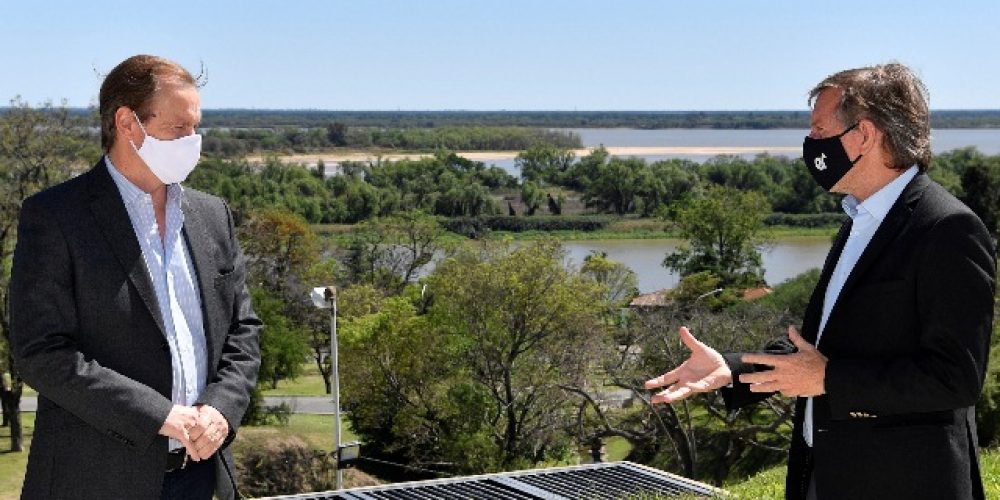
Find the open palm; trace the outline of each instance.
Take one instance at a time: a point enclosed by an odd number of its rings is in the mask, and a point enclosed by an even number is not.
[[[645,389],[652,389],[667,386],[666,389],[654,395],[651,400],[652,403],[669,403],[683,399],[695,393],[708,392],[724,386],[732,382],[732,374],[723,357],[716,350],[697,340],[686,327],[680,327],[679,332],[681,340],[691,352],[690,357],[676,368],[658,377],[645,381]]]

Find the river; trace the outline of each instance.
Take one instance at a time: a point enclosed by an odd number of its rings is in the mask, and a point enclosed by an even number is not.
[[[798,156],[806,130],[794,129],[741,130],[731,129],[668,129],[646,130],[619,128],[566,128],[561,130],[579,134],[584,147],[596,147],[602,145],[607,147],[664,148],[751,148],[755,150],[737,155],[750,160],[762,151],[777,156]],[[932,134],[932,148],[935,154],[974,145],[981,153],[991,155],[1000,154],[1000,129],[933,129]],[[650,163],[667,159],[685,159],[702,162],[716,156],[715,154],[700,154],[679,153],[656,155],[639,155]],[[491,164],[506,169],[512,176],[520,175],[513,158],[482,159],[487,165]]]
[[[592,240],[563,242],[571,264],[578,267],[591,252],[606,252],[609,259],[625,264],[637,274],[639,292],[646,293],[666,288],[673,288],[679,281],[679,276],[665,269],[661,264],[666,254],[675,250],[682,240],[672,239],[652,240]],[[826,236],[783,237],[762,251],[763,265],[765,269],[765,278],[769,285],[773,286],[812,268],[821,268],[831,245],[831,238]]]

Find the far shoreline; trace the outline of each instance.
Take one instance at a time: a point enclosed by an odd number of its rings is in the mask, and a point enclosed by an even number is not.
[[[382,151],[366,151],[362,150],[342,151],[333,151],[302,154],[262,154],[258,153],[246,155],[246,160],[252,164],[261,164],[268,158],[275,157],[286,163],[298,163],[314,166],[321,160],[326,164],[337,164],[345,162],[364,162],[412,160],[417,160],[433,156],[434,152],[401,152],[392,150]],[[728,147],[678,146],[664,147],[660,146],[650,147],[604,147],[611,156],[634,156],[638,157],[657,156],[700,156],[768,154],[775,155],[796,155],[801,153],[801,147],[776,146]],[[483,162],[509,160],[515,159],[521,151],[454,151],[456,155],[470,160]],[[592,153],[598,147],[589,147],[570,150],[578,157],[586,156]]]

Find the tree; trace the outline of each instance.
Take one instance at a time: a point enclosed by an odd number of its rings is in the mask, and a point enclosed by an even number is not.
[[[11,451],[23,451],[22,434],[19,405],[24,385],[18,373],[8,341],[10,333],[9,288],[12,256],[17,236],[17,226],[22,202],[29,196],[70,176],[72,172],[82,170],[90,160],[98,157],[97,141],[85,126],[84,120],[72,116],[64,103],[57,108],[48,101],[36,109],[18,98],[12,100],[9,107],[0,117],[0,402],[2,406],[4,423],[11,426]]]
[[[638,198],[641,189],[639,180],[647,168],[644,160],[637,158],[623,158],[613,157],[606,163],[596,164],[595,175],[589,178],[582,197],[585,204],[589,207],[596,207],[602,210],[613,210],[616,214],[621,215],[635,211]]]
[[[247,284],[260,299],[264,307],[263,312],[269,316],[262,338],[262,359],[261,378],[275,384],[279,379],[297,376],[297,371],[286,364],[297,354],[302,353],[299,363],[310,349],[329,393],[331,389],[329,353],[329,333],[325,315],[317,311],[308,301],[308,291],[315,285],[333,283],[336,275],[336,262],[332,259],[323,259],[320,254],[318,239],[304,219],[283,209],[265,209],[251,212],[245,224],[239,228],[239,234],[247,259]],[[276,359],[263,359],[272,354]]]
[[[556,184],[561,183],[562,178],[570,168],[574,161],[575,155],[572,151],[543,142],[539,142],[519,153],[515,159],[515,166],[520,170],[522,179],[542,184],[547,182]]]
[[[961,176],[961,182],[964,193],[962,199],[980,218],[994,237],[1000,236],[1000,157],[995,156],[987,158],[981,156],[967,165]]]
[[[709,271],[721,278],[722,287],[739,287],[754,286],[764,281],[760,253],[756,246],[764,242],[763,231],[763,219],[770,210],[763,196],[754,192],[741,192],[733,188],[721,186],[710,186],[704,196],[690,201],[679,207],[676,212],[675,222],[682,236],[688,240],[688,245],[666,256],[662,265],[684,276],[703,271]]]
[[[514,249],[505,244],[485,245],[477,249],[463,251],[442,263],[428,281],[428,286],[435,291],[435,300],[430,312],[431,318],[459,335],[468,347],[464,354],[471,380],[488,390],[490,417],[495,446],[504,466],[538,462],[558,447],[573,399],[563,386],[585,386],[597,353],[605,340],[601,314],[606,308],[601,288],[590,280],[563,268],[564,251],[557,242],[540,242]]]
[[[344,123],[334,122],[327,125],[326,129],[327,133],[327,139],[329,143],[335,146],[347,146],[347,135],[348,127]]]
[[[593,251],[587,255],[580,270],[582,274],[589,277],[603,286],[606,293],[605,298],[606,302],[613,307],[625,307],[631,299],[638,295],[637,280],[636,273],[623,264],[608,259],[606,252],[599,252]]]
[[[563,249],[555,242],[535,243],[516,248],[505,243],[490,242],[464,248],[440,264],[426,280],[426,287],[409,286],[402,295],[379,300],[367,315],[354,315],[343,322],[344,358],[356,375],[343,386],[353,428],[363,436],[370,450],[420,464],[450,464],[454,471],[473,472],[521,467],[545,460],[564,459],[571,448],[567,431],[575,396],[563,387],[585,385],[593,375],[594,363],[607,338],[601,315],[605,308],[602,288],[590,279],[563,267]],[[431,295],[425,315],[420,304]]]
[[[522,184],[521,195],[521,200],[524,206],[524,215],[529,216],[534,215],[541,203],[543,196],[542,191],[534,181],[528,180]]]
[[[417,211],[362,222],[352,236],[348,260],[348,266],[353,282],[367,283],[373,286],[398,293],[424,270],[437,253],[444,250],[442,242],[443,230],[435,218]]]
[[[580,441],[615,436],[625,438],[633,447],[627,459],[720,484],[727,478],[743,477],[784,460],[790,440],[793,400],[777,397],[729,413],[718,392],[704,394],[670,405],[651,405],[643,381],[663,372],[664,367],[678,366],[690,354],[676,338],[678,326],[689,326],[700,340],[725,352],[745,352],[758,350],[796,319],[753,303],[712,312],[700,302],[630,314],[616,335],[616,349],[606,352],[602,365],[606,374],[606,392],[614,388],[632,395],[621,410],[606,407],[586,391],[580,390],[576,428]]]

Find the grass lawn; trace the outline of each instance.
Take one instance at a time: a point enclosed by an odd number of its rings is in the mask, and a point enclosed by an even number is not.
[[[331,415],[291,415],[288,426],[272,426],[242,427],[234,445],[234,452],[239,454],[248,444],[265,440],[270,436],[289,434],[297,436],[314,448],[329,451],[333,449],[333,423]],[[758,499],[783,499],[785,467],[781,466],[766,470],[742,482],[725,485],[724,489],[733,494],[735,498]],[[13,500],[18,499],[27,459],[27,452],[22,453],[0,452],[0,500]],[[981,457],[981,466],[987,498],[1000,498],[1000,449],[983,450]],[[606,443],[607,460],[612,461],[620,460],[628,453],[629,445],[623,438],[611,438]],[[24,413],[22,417],[25,434],[25,448],[29,447],[34,427],[34,413]],[[9,445],[9,428],[0,428],[0,447],[5,448]],[[345,424],[342,432],[345,443],[358,439]]]
[[[28,452],[15,453],[8,451],[10,443],[10,427],[0,427],[0,449],[5,450],[0,452],[0,500],[15,500],[19,498],[27,461]],[[25,450],[29,449],[34,428],[35,414],[26,412],[21,414]]]
[[[784,483],[786,470],[786,466],[779,466],[759,473],[742,482],[723,487],[737,498],[754,499],[784,499]],[[1000,498],[1000,449],[981,450],[981,468],[986,498]]]
[[[234,444],[234,452],[238,454],[245,445],[255,440],[263,440],[269,436],[283,434],[294,434],[314,448],[329,451],[333,450],[333,423],[332,416],[318,415],[296,415],[291,415],[288,426],[274,426],[242,427]],[[0,500],[15,500],[19,498],[27,461],[28,452],[14,453],[3,450],[0,454]],[[26,411],[22,416],[25,450],[29,448],[34,427],[35,413]],[[9,446],[10,430],[6,427],[0,427],[0,449],[6,450]],[[342,430],[343,440],[349,442],[357,439],[346,424]]]
[[[287,426],[242,426],[233,445],[234,454],[241,452],[244,446],[251,442],[264,440],[268,437],[284,434],[291,434],[299,437],[313,448],[328,451],[333,451],[333,434],[334,430],[333,415],[316,415],[292,414]],[[342,441],[349,442],[357,440],[356,436],[350,429],[345,418],[342,422]]]
[[[263,395],[268,396],[321,396],[326,395],[325,385],[322,377],[319,372],[318,368],[314,362],[311,362],[303,364],[303,374],[294,380],[285,380],[279,381],[276,388],[263,391]]]

